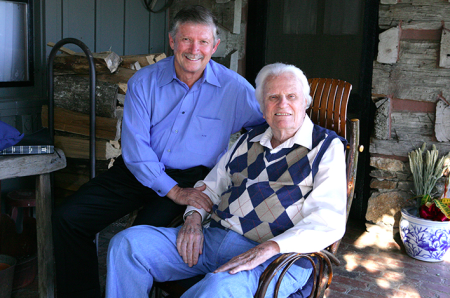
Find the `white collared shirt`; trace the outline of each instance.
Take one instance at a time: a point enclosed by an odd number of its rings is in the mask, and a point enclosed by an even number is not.
[[[293,227],[281,234],[270,239],[279,245],[281,253],[295,252],[300,253],[308,253],[321,250],[338,240],[344,236],[346,220],[346,171],[344,145],[337,137],[331,143],[322,158],[312,186],[313,190],[300,206],[302,219]],[[208,186],[204,193],[217,205],[220,201],[220,196],[231,184],[231,177],[227,172],[225,167],[230,158],[236,144],[221,158],[219,162],[203,180],[196,183],[196,187],[204,183]],[[311,150],[309,154],[315,154],[316,148],[312,148],[312,134],[314,125],[308,116],[305,116],[303,124],[293,137],[273,149],[270,141],[273,135],[270,127],[264,133],[253,138],[250,142],[257,142],[270,149],[272,154],[284,148],[289,148],[296,144],[303,146]],[[201,214],[204,220],[208,215],[206,211],[189,206],[185,211],[196,210]]]

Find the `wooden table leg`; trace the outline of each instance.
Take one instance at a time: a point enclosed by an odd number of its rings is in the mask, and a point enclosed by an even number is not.
[[[51,193],[50,174],[44,174],[38,175],[36,179],[36,210],[37,232],[38,280],[39,298],[54,298],[54,267],[53,246],[52,235],[51,216],[52,210]]]

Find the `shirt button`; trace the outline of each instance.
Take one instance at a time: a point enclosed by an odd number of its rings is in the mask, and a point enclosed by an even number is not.
[[[182,111],[182,114],[185,114],[185,111]]]
[[[178,130],[173,131],[176,133],[178,133]]]
[[[171,152],[170,148],[169,150],[168,148],[167,152]]]

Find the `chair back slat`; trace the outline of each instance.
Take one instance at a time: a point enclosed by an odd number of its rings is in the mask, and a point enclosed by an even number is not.
[[[341,102],[341,98],[339,92],[339,80],[326,80],[326,84],[330,86],[330,91],[328,95],[328,105],[326,113],[326,128],[334,130],[339,134],[339,130],[336,130],[339,124],[339,119]]]
[[[344,93],[346,85],[345,84],[346,82],[338,80],[334,80],[333,84],[335,85],[336,91],[334,95],[334,101],[335,101],[333,113],[333,127],[332,129],[336,131],[340,136],[346,137],[346,133],[345,127],[346,123],[345,118],[346,120],[346,113],[347,103],[344,97]]]
[[[313,122],[314,123],[331,130],[334,130],[339,135],[345,138],[346,136],[346,127],[347,107],[348,101],[352,87],[350,83],[342,80],[325,78],[312,78],[308,80],[311,89],[310,94],[312,98],[312,102],[310,107],[307,112]]]
[[[320,97],[315,97],[315,101],[317,100],[321,103],[317,112],[320,125],[327,128],[327,114],[330,96],[330,92],[332,91],[331,85],[331,81],[325,81],[323,84],[320,80],[318,83],[319,88],[322,87],[322,91],[320,95]],[[331,104],[329,107],[331,113]]]
[[[307,81],[309,81],[311,90],[310,93],[312,100],[309,110],[307,112],[313,123],[318,123],[320,122],[319,115],[321,100],[320,102],[321,94],[322,96],[324,86],[323,85],[319,85],[319,83],[318,79],[311,79]],[[314,99],[317,98],[317,100]]]
[[[345,134],[346,133],[345,124],[346,126],[347,112],[347,108],[348,102],[352,88],[352,86],[349,82],[341,81],[343,90],[342,100],[340,118],[341,132],[342,130]]]

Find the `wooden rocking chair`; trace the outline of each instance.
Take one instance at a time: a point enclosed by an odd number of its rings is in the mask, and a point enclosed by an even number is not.
[[[347,173],[347,219],[349,213],[354,193],[354,188],[356,177],[358,156],[362,149],[359,145],[359,119],[347,120],[347,105],[352,85],[345,81],[334,79],[313,78],[308,80],[311,88],[312,103],[307,112],[313,123],[334,131],[340,136],[348,140],[346,157]],[[313,264],[314,282],[310,297],[323,297],[325,290],[330,285],[333,275],[332,264],[339,265],[339,261],[336,256],[340,241],[339,240],[323,250],[318,252],[306,254],[294,253],[289,253],[283,254],[270,264],[260,277],[258,289],[254,297],[260,298],[264,296],[272,278],[276,275],[278,271],[283,270],[276,286],[274,297],[277,297],[279,288],[284,275],[291,266],[298,260],[302,258],[306,258]],[[186,281],[190,281],[194,279],[189,279],[181,281],[175,281],[160,283],[156,283],[155,286],[169,294],[169,297],[180,297],[189,287]],[[288,298],[295,298],[297,294],[293,293]],[[315,263],[313,258],[318,260]]]
[[[359,152],[362,152],[363,148],[359,146],[359,119],[347,120],[347,104],[352,86],[347,82],[341,80],[333,79],[313,78],[308,80],[311,88],[312,104],[307,112],[314,123],[334,131],[339,135],[348,140],[346,161],[347,169],[347,219],[353,199]],[[323,250],[313,253],[306,254],[294,253],[283,254],[270,264],[261,276],[259,282],[259,286],[255,296],[257,298],[264,297],[269,284],[272,279],[279,270],[283,269],[275,290],[274,297],[277,297],[279,288],[282,278],[289,268],[298,260],[302,258],[306,258],[313,264],[313,272],[315,277],[313,287],[309,297],[323,297],[325,291],[331,283],[333,275],[332,264],[339,265],[340,263],[336,256],[340,241],[339,240]],[[297,294],[293,293],[289,298],[295,298]],[[315,263],[312,258],[315,257],[318,261]]]

